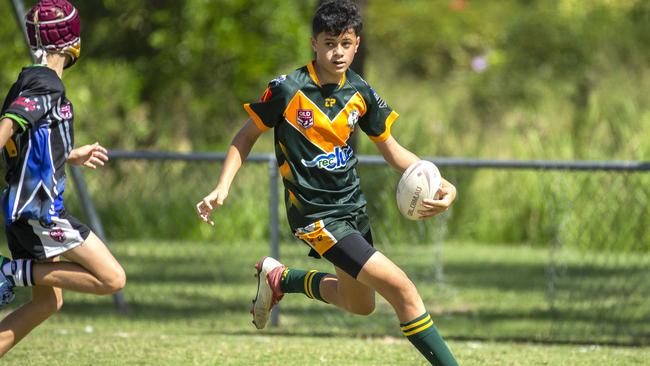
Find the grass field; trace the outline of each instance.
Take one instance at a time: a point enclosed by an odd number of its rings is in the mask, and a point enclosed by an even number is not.
[[[128,272],[128,282],[124,292],[130,306],[128,315],[117,314],[111,297],[98,297],[66,292],[63,310],[32,333],[0,362],[4,365],[372,365],[424,365],[423,359],[402,337],[388,304],[379,299],[376,312],[368,317],[353,316],[299,295],[288,296],[281,302],[280,327],[259,332],[250,323],[249,304],[255,290],[252,264],[268,251],[268,244],[172,242],[112,242],[111,247]],[[462,365],[647,365],[650,353],[649,347],[617,347],[592,344],[580,341],[598,320],[586,316],[562,320],[560,327],[546,307],[545,266],[547,251],[541,249],[448,244],[444,250],[445,277],[442,283],[435,281],[434,250],[432,246],[387,246],[383,251],[404,267],[419,288],[443,335],[448,336],[450,346]],[[293,266],[328,270],[327,263],[306,258],[306,247],[296,242],[282,244],[282,259]],[[19,290],[16,305],[26,300],[29,291]],[[640,334],[650,335],[646,320]],[[580,330],[573,338],[567,328]]]

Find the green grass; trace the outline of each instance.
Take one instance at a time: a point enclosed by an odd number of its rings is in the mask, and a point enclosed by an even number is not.
[[[379,299],[376,312],[369,317],[353,316],[300,295],[289,295],[281,302],[280,327],[259,332],[250,323],[249,304],[255,290],[252,264],[269,250],[266,243],[131,242],[113,242],[111,247],[128,272],[128,284],[124,291],[130,307],[129,315],[116,314],[111,297],[100,297],[66,292],[63,310],[38,328],[8,354],[0,363],[14,365],[299,365],[313,364],[334,365],[412,365],[425,364],[419,354],[400,335],[396,321],[387,303]],[[616,347],[603,345],[612,342],[626,343],[630,332],[617,333],[602,327],[601,310],[587,308],[581,317],[571,316],[574,309],[565,305],[579,293],[574,283],[569,299],[560,285],[554,309],[549,307],[546,279],[547,251],[525,247],[498,247],[448,243],[444,249],[444,277],[440,278],[435,264],[436,246],[383,246],[384,252],[402,266],[418,286],[442,333],[462,365],[644,365],[647,361],[648,347]],[[306,258],[306,246],[292,241],[282,245],[282,260],[293,266],[329,270],[327,262]],[[564,253],[562,264],[565,272],[572,273],[580,256],[576,253]],[[647,318],[643,318],[634,335],[650,335]],[[632,314],[617,322],[622,328],[639,321]],[[16,305],[28,299],[28,291],[19,290]],[[646,314],[649,307],[646,299],[638,304]],[[628,270],[623,279],[634,278],[634,270]],[[604,330],[609,331],[604,338],[595,337]],[[610,268],[608,275],[611,280],[617,272]]]

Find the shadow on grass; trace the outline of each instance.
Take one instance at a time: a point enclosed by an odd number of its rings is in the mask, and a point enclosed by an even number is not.
[[[596,345],[618,347],[647,347],[650,343],[650,334],[643,340],[635,342],[599,341],[564,339],[559,338],[551,339],[509,336],[472,336],[442,335],[448,341],[471,342],[497,342],[531,344],[556,345]],[[303,331],[270,329],[262,332],[254,330],[248,331],[223,331],[219,330],[203,332],[207,335],[246,336],[282,337],[301,338],[330,338],[334,337],[367,340],[392,338],[403,339],[399,335],[394,337],[383,334],[362,334],[351,332]]]
[[[164,260],[143,258],[138,260],[138,264],[125,263],[124,266],[127,273],[128,281],[141,284],[154,283],[187,283],[188,285],[195,284],[217,284],[221,283],[236,284],[250,284],[255,272],[252,265],[244,266],[234,266],[226,261],[222,263],[207,260],[185,259]],[[130,266],[136,270],[129,270]]]
[[[468,312],[444,308],[434,316],[453,340],[626,345],[650,345],[650,287],[646,280],[650,277],[649,268],[622,265],[605,267],[589,264],[569,264],[562,266],[554,283],[554,293],[550,298],[548,268],[543,259],[533,263],[517,261],[516,253],[511,258],[494,263],[475,258],[445,262],[445,285],[452,287],[462,299],[464,292],[479,294]],[[234,316],[239,321],[246,317],[255,289],[250,254],[234,256],[232,252],[219,252],[215,249],[211,254],[198,250],[175,257],[161,255],[157,257],[125,257],[122,261],[128,273],[128,282],[125,294],[130,310],[124,317],[137,321],[176,322],[185,320],[227,322]],[[274,329],[264,335],[309,336],[327,337],[332,336],[361,337],[363,333],[375,336],[399,333],[391,310],[382,309],[370,317],[341,317],[341,311],[331,306],[320,305],[291,306],[284,302],[282,308],[282,316],[290,316],[302,324],[298,327]],[[101,299],[75,296],[65,301],[61,314],[70,318],[115,316],[116,309],[109,296]],[[404,269],[418,285],[423,294],[437,293],[438,285],[432,278],[435,268],[415,252],[415,256],[404,257]],[[214,330],[222,334],[260,334],[253,329],[246,331]],[[16,304],[28,300],[28,291],[20,290]],[[532,293],[537,303],[528,301]]]

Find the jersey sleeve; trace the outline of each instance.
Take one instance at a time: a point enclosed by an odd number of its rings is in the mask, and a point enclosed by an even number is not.
[[[382,142],[389,138],[392,124],[399,117],[398,113],[392,110],[387,104],[373,89],[368,86],[368,92],[366,97],[367,109],[366,113],[360,118],[359,123],[360,128],[364,131],[373,142]]]
[[[269,83],[264,93],[258,102],[244,104],[245,109],[255,124],[260,130],[265,131],[276,126],[283,118],[283,114],[287,106],[286,89],[283,83],[287,77],[280,76]]]
[[[9,102],[9,105],[2,115],[2,117],[11,119],[18,123],[23,131],[38,121],[53,107],[53,103],[58,100],[64,92],[64,87],[58,78],[43,76],[42,77],[34,78],[27,83],[14,100]]]

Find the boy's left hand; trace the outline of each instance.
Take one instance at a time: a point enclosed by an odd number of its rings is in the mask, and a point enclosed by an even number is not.
[[[106,149],[97,142],[91,145],[85,145],[78,148],[72,150],[68,158],[68,162],[75,165],[81,165],[88,167],[92,169],[96,169],[98,165],[100,166],[104,166],[105,162],[109,160]]]
[[[437,199],[426,199],[422,200],[423,206],[427,208],[418,212],[421,218],[428,218],[440,213],[447,211],[455,199],[456,197],[456,189],[454,185],[443,179],[443,183],[437,194]]]

